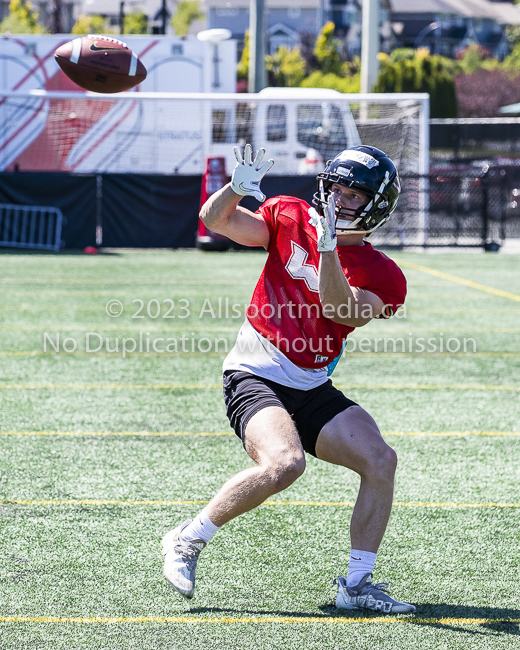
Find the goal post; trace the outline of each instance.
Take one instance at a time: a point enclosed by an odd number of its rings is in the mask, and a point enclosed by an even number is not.
[[[400,203],[407,213],[406,219],[413,219],[419,243],[419,230],[425,231],[427,210],[423,180],[418,179],[429,172],[429,96],[425,94],[343,94],[333,90],[294,88],[267,88],[257,94],[133,93],[106,94],[34,90],[26,93],[0,91],[0,171],[63,171],[73,173],[112,173],[202,175],[208,156],[223,156],[228,176],[235,165],[234,147],[250,142],[254,149],[266,148],[266,158],[274,158],[275,164],[269,175],[277,176],[319,173],[327,161],[345,148],[360,144],[369,144],[382,149],[394,160],[403,178],[404,193]],[[392,228],[384,228],[387,240]]]

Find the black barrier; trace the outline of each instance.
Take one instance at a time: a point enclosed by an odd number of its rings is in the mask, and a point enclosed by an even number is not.
[[[0,174],[0,203],[10,203],[20,205],[41,205],[59,208],[64,215],[64,223],[61,235],[64,248],[82,248],[95,245],[96,225],[95,217],[96,197],[96,186],[95,177],[46,172],[32,173],[15,173],[5,172]]]
[[[132,175],[124,174],[80,175],[57,173],[0,173],[0,203],[13,203],[19,205],[46,205],[60,208],[65,218],[62,234],[63,248],[72,249],[82,249],[88,246],[173,248],[194,246],[198,220],[201,180],[201,176]]]
[[[141,247],[179,248],[194,247],[197,228],[201,185],[201,176],[172,176],[107,174],[103,176],[102,207],[103,247]]]
[[[53,173],[22,173],[0,173],[0,202],[22,205],[44,205],[60,208],[66,220],[62,236],[65,248],[83,248],[87,246],[168,248],[195,247],[202,177],[111,174],[95,175],[76,175]],[[461,171],[446,169],[424,176],[402,175],[403,190],[397,209],[385,227],[375,232],[371,239],[375,245],[385,247],[430,246],[464,246],[485,247],[494,242],[500,243],[509,238],[520,238],[520,168],[483,168]],[[263,180],[262,189],[268,197],[283,195],[296,196],[310,203],[317,184],[314,176],[271,176]],[[244,197],[240,204],[254,211],[260,204],[252,197]]]
[[[128,174],[77,175],[62,173],[0,172],[0,203],[12,203],[20,205],[47,205],[60,208],[65,218],[65,223],[62,235],[63,247],[69,249],[81,249],[87,246],[170,248],[195,247],[202,176],[132,175]],[[292,176],[264,178],[262,190],[270,197],[282,194],[298,196],[310,202],[316,185],[315,177]],[[251,197],[244,197],[242,205],[254,211],[260,204]]]

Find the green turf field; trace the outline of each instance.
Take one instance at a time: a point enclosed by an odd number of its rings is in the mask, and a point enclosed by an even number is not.
[[[194,251],[120,251],[92,257],[73,254],[0,254],[1,318],[0,365],[0,586],[0,650],[110,649],[189,650],[258,648],[387,650],[467,648],[485,650],[520,648],[520,323],[520,258],[511,255],[391,253],[401,263],[410,284],[406,310],[389,321],[374,321],[354,334],[350,348],[334,372],[334,382],[374,416],[399,458],[394,512],[377,561],[375,580],[391,582],[394,595],[417,605],[416,615],[384,617],[334,609],[332,579],[346,572],[349,548],[348,523],[359,480],[350,472],[309,459],[305,476],[275,499],[224,527],[200,557],[195,601],[185,602],[163,580],[159,541],[165,532],[196,513],[228,477],[250,463],[237,438],[230,433],[222,402],[220,369],[225,349],[232,345],[265,257],[261,252],[205,253]]]

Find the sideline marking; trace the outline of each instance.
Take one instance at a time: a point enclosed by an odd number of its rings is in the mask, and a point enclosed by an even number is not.
[[[235,436],[235,433],[231,431],[217,432],[176,432],[164,431],[160,432],[146,431],[118,431],[114,432],[106,431],[0,431],[0,436],[16,435],[27,436],[100,436],[108,437],[117,436],[155,437],[168,436],[186,437],[193,436]],[[460,432],[382,432],[383,436],[410,436],[429,437],[427,436],[448,437],[483,436],[520,436],[520,432],[482,431],[462,431]]]
[[[0,383],[0,388],[9,389],[68,389],[79,390],[102,389],[206,389],[222,388],[222,384],[100,384],[18,384]],[[335,384],[336,388],[343,389],[372,389],[405,390],[499,390],[516,391],[520,390],[520,385],[466,385],[460,384],[416,385],[368,384]]]
[[[181,501],[145,500],[134,501],[128,500],[106,500],[84,499],[50,500],[18,499],[0,499],[0,504],[13,505],[53,506],[68,505],[80,505],[103,506],[117,505],[124,506],[178,506],[207,505],[209,501],[201,500]],[[466,503],[444,502],[394,502],[392,507],[428,508],[520,508],[520,503]],[[330,507],[353,507],[356,502],[330,502],[308,501],[266,501],[258,507],[301,506]]]
[[[120,431],[116,432],[104,431],[0,431],[0,436],[12,435],[33,436],[100,436],[104,437],[119,436],[154,437],[175,436],[179,437],[190,436],[235,436],[235,433],[231,431],[221,432],[172,432],[166,431],[162,432],[142,431]],[[513,435],[520,435],[520,434],[511,434]]]
[[[79,389],[83,390],[90,389],[199,389],[222,388],[222,384],[131,384],[40,384],[14,384],[0,383],[0,388],[25,389]]]
[[[465,327],[436,327],[414,327],[399,327],[391,326],[385,329],[384,333],[399,334],[411,336],[417,332],[428,332],[444,334],[446,331],[446,337],[453,333],[467,332],[468,334],[477,333],[520,333],[520,328],[488,327],[473,327],[469,325]],[[366,330],[372,333],[381,333],[381,330],[377,330],[374,326],[371,330]],[[357,341],[362,336],[358,333]],[[54,328],[51,327],[47,329],[50,331]],[[104,329],[101,326],[100,330]]]
[[[511,432],[489,431],[462,431],[460,432],[383,432],[382,435],[387,436],[441,436],[451,437],[480,436],[520,436],[520,432]]]
[[[79,352],[51,351],[32,350],[34,351],[0,351],[0,356],[38,356],[69,357],[122,358],[122,352],[108,352],[104,351],[96,352],[77,351]],[[227,355],[227,352],[222,352],[143,352],[130,353],[126,355],[126,359],[132,357],[136,358],[149,357],[161,357],[170,359],[180,357],[223,357]],[[481,353],[446,353],[447,356],[477,356]],[[520,356],[520,353],[497,353],[507,355]],[[425,353],[426,355],[437,353]],[[444,353],[439,353],[439,355],[444,355]],[[399,355],[404,353],[395,353]]]
[[[251,280],[251,282],[235,280],[224,280],[216,282],[212,282],[203,280],[199,281],[191,281],[187,280],[177,281],[167,281],[161,282],[151,281],[147,282],[143,281],[123,280],[111,281],[103,279],[102,280],[60,279],[53,278],[45,279],[38,278],[28,279],[6,278],[0,281],[0,285],[5,284],[26,284],[30,285],[37,284],[51,285],[58,284],[73,284],[86,285],[90,284],[99,285],[112,285],[117,286],[121,285],[142,286],[152,285],[155,290],[156,286],[170,288],[181,288],[185,285],[196,286],[200,285],[202,286],[239,285],[250,286],[255,284],[255,279]]]
[[[73,324],[69,326],[41,325],[2,325],[2,330],[13,331],[36,331],[44,333],[47,332],[83,332],[97,334],[101,331],[132,331],[139,332],[146,331],[146,333],[157,332],[182,332],[189,333],[202,332],[206,333],[219,332],[237,332],[237,327],[226,326],[218,327],[190,326],[174,326],[162,327],[151,325],[146,322],[145,327],[140,327],[139,325],[131,326],[106,325],[102,324],[94,327],[80,324]],[[508,329],[506,333],[519,333],[520,329]],[[482,328],[482,331],[488,332],[493,331],[488,328]],[[429,329],[425,331],[434,331]],[[461,331],[467,331],[466,328]]]
[[[80,324],[64,325],[2,325],[2,329],[8,331],[33,331],[41,333],[60,332],[84,332],[101,336],[98,332],[144,332],[148,333],[159,332],[184,332],[186,337],[190,331],[193,337],[196,331],[208,334],[215,332],[237,332],[237,326],[181,326],[173,326],[163,327],[146,324],[144,328],[138,325],[133,326],[97,324],[93,326]],[[444,333],[448,336],[453,333],[520,333],[520,328],[488,327],[473,327],[469,325],[465,327],[391,327],[385,328],[385,333],[398,334],[409,336],[419,332]],[[367,332],[375,334],[381,332],[374,327]],[[361,335],[350,340],[358,340]]]
[[[494,310],[492,309],[472,308],[462,309],[430,308],[422,308],[410,307],[407,312],[420,313],[434,313],[447,314],[460,313],[465,314],[474,313],[494,315],[498,313],[515,314],[520,313],[520,309],[503,307],[498,307]]]
[[[349,357],[370,358],[385,358],[400,357],[419,358],[424,357],[428,358],[441,357],[461,357],[470,358],[487,357],[506,358],[511,357],[515,358],[520,357],[520,352],[404,352],[400,351],[392,352],[348,352],[344,353]],[[76,352],[31,350],[29,351],[0,351],[0,356],[37,356],[86,357],[109,358],[122,356],[121,352],[114,353],[105,351],[95,352],[78,351]],[[140,352],[138,353],[129,353],[125,358],[158,357],[170,358],[183,357],[190,357],[225,356],[227,352]]]
[[[449,280],[456,283],[501,297],[520,302],[520,296],[515,294],[481,284],[456,276],[442,272],[432,268],[410,262],[406,262],[395,258],[396,263],[410,269],[421,271],[430,275]]]
[[[73,623],[92,624],[143,623],[158,623],[223,624],[251,624],[272,623],[281,624],[316,623],[339,624],[366,623],[397,623],[420,624],[453,625],[484,625],[493,623],[516,624],[520,623],[520,619],[502,618],[424,618],[380,616],[347,618],[343,617],[287,617],[273,616],[201,618],[192,616],[157,617],[52,617],[4,616],[0,618],[1,623],[60,623],[68,624]]]
[[[342,389],[380,389],[403,390],[475,390],[520,390],[520,386],[506,385],[466,385],[458,384],[436,385],[403,385],[381,384],[375,384],[371,385],[365,384],[335,384],[336,387]]]
[[[408,313],[434,313],[451,314],[460,313],[464,314],[473,313],[496,315],[497,313],[514,314],[520,313],[520,309],[508,307],[498,307],[495,309],[472,308],[462,309],[457,308],[453,309],[441,308],[426,308],[408,307]],[[29,311],[32,313],[46,311],[70,311],[70,306],[66,305],[58,306],[50,306],[33,305],[29,306],[0,306],[0,312],[5,311],[14,311],[18,312]],[[100,309],[99,306],[74,306],[74,311],[93,311],[99,313]],[[425,282],[424,285],[428,287],[430,283]]]
[[[132,299],[135,294],[135,289],[131,291],[126,289],[95,289],[97,290],[70,289],[17,290],[9,288],[2,288],[2,294],[10,296],[30,296],[35,295],[40,296],[44,295],[59,296],[112,296],[117,291],[118,296],[124,298]],[[210,298],[208,291],[199,291],[182,289],[182,285],[175,285],[171,287],[170,294],[167,298],[171,297],[172,295],[176,298],[187,296],[197,296],[206,298]],[[249,286],[254,287],[254,282],[244,284],[244,286]],[[244,295],[249,292],[244,289]],[[52,282],[49,286],[53,286]],[[150,288],[149,292],[153,291]]]

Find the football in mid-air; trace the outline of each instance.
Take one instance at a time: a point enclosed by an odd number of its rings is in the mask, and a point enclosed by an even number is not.
[[[114,93],[126,91],[141,83],[146,78],[147,72],[145,66],[128,46],[121,41],[107,36],[97,35],[88,35],[73,40],[60,46],[55,53],[55,60],[66,75],[79,86],[87,90],[100,93]]]

